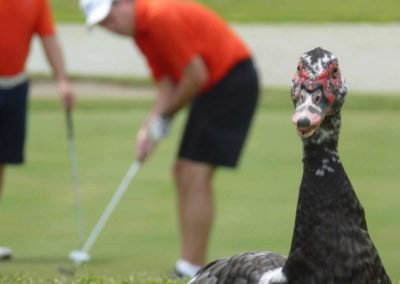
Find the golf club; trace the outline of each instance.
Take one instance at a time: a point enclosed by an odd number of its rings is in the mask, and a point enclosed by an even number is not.
[[[124,178],[103,212],[99,220],[86,241],[83,245],[80,250],[71,251],[68,258],[72,261],[74,265],[74,269],[60,268],[59,272],[72,275],[75,273],[75,269],[79,267],[80,263],[87,262],[91,259],[90,258],[89,252],[94,243],[101,232],[112,213],[121,198],[128,187],[131,181],[135,176],[141,164],[138,160],[133,162]]]
[[[77,153],[74,138],[72,115],[71,111],[66,110],[66,122],[67,136],[69,148],[70,159],[71,165],[72,183],[74,192],[77,222],[78,238],[81,246],[83,244],[85,237],[85,230],[83,214],[81,202],[81,196],[80,191],[78,171],[77,162]]]

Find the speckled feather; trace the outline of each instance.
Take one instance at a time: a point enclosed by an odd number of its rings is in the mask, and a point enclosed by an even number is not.
[[[227,283],[234,284],[254,284],[259,283],[260,278],[264,273],[283,266],[286,260],[286,257],[274,253],[266,252],[247,252],[225,259],[221,259],[210,263],[199,271],[198,277],[191,281],[190,284],[200,284],[198,283],[217,284]]]

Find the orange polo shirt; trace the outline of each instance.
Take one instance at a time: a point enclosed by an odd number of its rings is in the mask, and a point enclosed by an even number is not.
[[[146,57],[153,76],[158,81],[164,76],[169,76],[176,84],[180,81],[184,67],[197,55],[200,55],[205,62],[209,73],[209,79],[203,88],[203,91],[211,88],[229,72],[231,68],[241,61],[250,57],[250,52],[244,44],[221,18],[214,13],[197,3],[181,0],[135,0],[134,4],[136,27],[134,40],[139,48]]]
[[[24,71],[27,57],[29,52],[31,39],[35,33],[42,37],[47,36],[54,35],[55,31],[50,9],[49,5],[47,0],[0,0],[0,76],[12,76],[20,73]]]

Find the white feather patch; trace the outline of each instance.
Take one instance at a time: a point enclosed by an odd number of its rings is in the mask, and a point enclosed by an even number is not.
[[[282,267],[269,271],[264,273],[260,279],[258,283],[259,284],[280,283],[285,283],[287,282],[287,278],[286,277],[282,272]]]
[[[198,277],[199,276],[196,276],[192,278],[187,284],[190,284],[194,282]]]

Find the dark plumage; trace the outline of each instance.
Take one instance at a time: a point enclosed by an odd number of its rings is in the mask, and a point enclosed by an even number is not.
[[[340,71],[336,57],[328,51],[317,48],[302,55],[293,81],[291,96],[296,110],[291,120],[297,127],[298,134],[303,140],[303,177],[301,182],[291,247],[287,260],[280,255],[268,253],[245,253],[228,259],[215,261],[202,268],[190,284],[211,283],[247,284],[254,283],[317,283],[387,284],[391,282],[383,266],[377,251],[368,233],[364,210],[357,197],[341,163],[338,152],[338,140],[341,122],[341,110],[347,91],[346,85]]]

